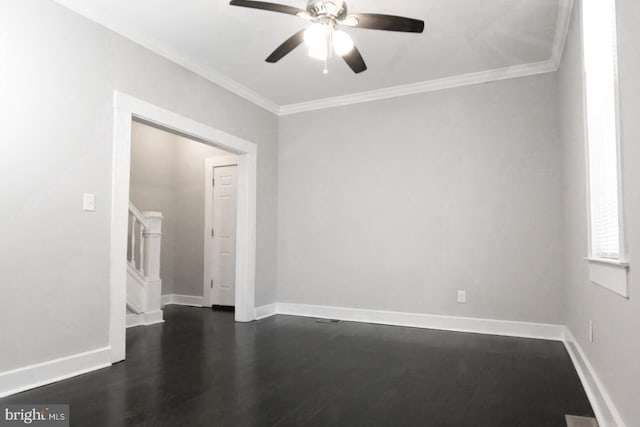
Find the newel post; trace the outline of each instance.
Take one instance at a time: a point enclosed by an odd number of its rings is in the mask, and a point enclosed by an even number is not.
[[[145,308],[144,312],[153,312],[161,309],[161,289],[160,266],[162,223],[163,216],[161,212],[149,211],[142,212],[148,224],[143,233],[144,245],[144,268],[147,284]]]

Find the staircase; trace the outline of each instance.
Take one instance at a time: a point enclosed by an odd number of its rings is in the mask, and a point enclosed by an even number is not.
[[[162,219],[162,213],[149,211],[142,213],[130,202],[129,207],[129,221],[127,259],[127,327],[147,325],[163,322],[163,314],[161,308],[160,249],[161,251]]]

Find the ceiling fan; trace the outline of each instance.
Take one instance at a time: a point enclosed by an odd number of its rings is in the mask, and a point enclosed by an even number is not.
[[[277,62],[304,42],[308,46],[309,56],[324,61],[325,65],[323,73],[328,74],[327,62],[334,52],[343,58],[350,68],[356,73],[361,73],[367,69],[366,63],[350,36],[338,27],[351,27],[399,32],[420,33],[424,32],[424,21],[410,18],[390,15],[365,13],[366,14],[348,14],[346,2],[342,0],[309,0],[306,10],[287,5],[259,1],[243,0],[231,0],[230,5],[257,9],[287,14],[297,16],[311,22],[311,26],[294,34],[277,48],[267,57],[266,62],[273,63]]]

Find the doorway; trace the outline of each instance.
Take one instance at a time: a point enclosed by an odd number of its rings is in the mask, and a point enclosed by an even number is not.
[[[226,157],[212,157],[205,160],[205,208],[204,277],[203,290],[204,300],[213,307],[226,309],[235,308],[235,291],[236,239],[237,183],[237,161],[234,156]]]
[[[113,152],[110,257],[110,339],[111,359],[113,363],[125,360],[126,336],[126,321],[127,237],[129,210],[129,190],[131,155],[131,139],[132,121],[136,119],[207,144],[237,154],[237,181],[235,269],[235,320],[239,322],[249,322],[255,320],[255,279],[257,148],[256,144],[242,139],[136,98],[116,91],[114,95],[114,135]]]

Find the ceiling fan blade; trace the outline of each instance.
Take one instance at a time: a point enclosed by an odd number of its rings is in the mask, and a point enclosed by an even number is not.
[[[305,30],[302,30],[296,33],[288,39],[277,48],[273,52],[266,60],[266,62],[273,63],[277,62],[292,51],[301,44],[304,40],[304,36]]]
[[[366,64],[361,54],[358,49],[354,46],[352,50],[348,53],[342,57],[349,66],[353,71],[353,72],[357,74],[365,71],[367,68]]]
[[[257,9],[288,14],[292,15],[296,15],[299,13],[305,13],[306,10],[286,5],[279,4],[259,1],[243,0],[230,0],[230,5]]]
[[[425,25],[424,21],[411,18],[390,15],[376,14],[353,14],[352,16],[358,20],[356,27],[379,30],[405,32],[422,33]]]

